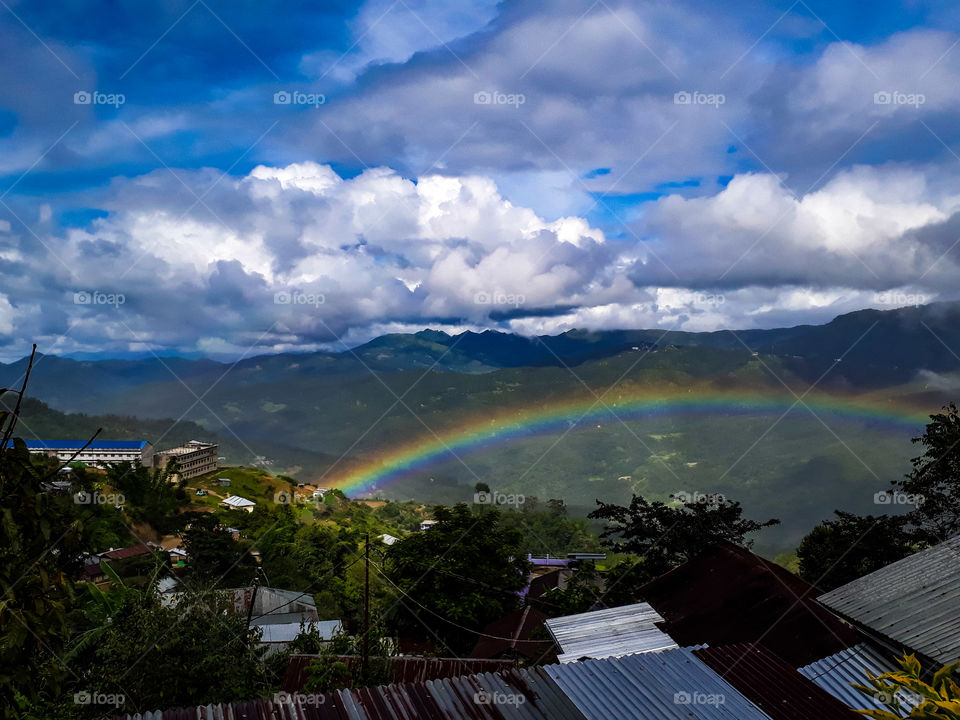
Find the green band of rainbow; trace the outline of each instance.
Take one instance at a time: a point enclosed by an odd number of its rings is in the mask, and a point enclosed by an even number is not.
[[[816,394],[805,395],[800,403],[795,395],[706,389],[666,393],[645,393],[633,396],[612,391],[599,402],[593,397],[519,410],[503,410],[493,414],[472,419],[454,428],[447,428],[384,452],[375,459],[361,464],[331,484],[348,494],[361,494],[389,484],[409,472],[424,469],[432,463],[522,438],[557,433],[592,425],[671,416],[694,415],[714,416],[733,415],[773,415],[791,413],[812,418],[811,411],[822,419],[827,416],[866,422],[906,433],[919,431],[929,419],[929,413],[894,402]]]

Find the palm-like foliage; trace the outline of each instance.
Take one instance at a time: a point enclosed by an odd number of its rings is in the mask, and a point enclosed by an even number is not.
[[[899,720],[904,717],[926,720],[960,720],[960,687],[953,677],[960,668],[960,662],[945,666],[936,672],[928,684],[921,679],[921,665],[914,655],[906,655],[900,662],[902,670],[869,677],[867,685],[853,684],[854,688],[873,697],[889,710],[857,710],[862,714],[877,720]],[[903,696],[909,697],[916,703],[907,715]]]

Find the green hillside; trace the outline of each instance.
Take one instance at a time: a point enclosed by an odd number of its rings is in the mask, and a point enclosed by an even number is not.
[[[776,550],[792,547],[806,530],[838,508],[859,512],[875,510],[873,495],[909,469],[910,439],[922,430],[924,416],[954,397],[960,365],[932,334],[951,340],[956,334],[956,303],[886,312],[862,311],[823,325],[744,333],[572,332],[550,338],[525,338],[497,333],[450,335],[431,331],[385,336],[349,352],[275,355],[245,360],[232,367],[209,361],[112,360],[96,362],[43,357],[31,381],[31,392],[57,408],[106,416],[62,415],[40,404],[28,405],[24,428],[37,436],[84,434],[103,424],[106,438],[144,437],[162,446],[196,438],[218,438],[229,464],[253,464],[323,485],[365,480],[356,470],[394,455],[398,448],[443,442],[447,433],[462,426],[479,428],[563,405],[588,405],[601,396],[614,412],[593,414],[589,424],[551,427],[484,445],[457,449],[358,487],[361,491],[426,502],[454,502],[468,498],[478,480],[500,490],[544,498],[563,498],[573,510],[585,515],[597,499],[623,503],[633,491],[660,498],[679,491],[723,494],[743,502],[751,517],[779,517],[784,524],[766,535]],[[716,404],[708,408],[621,417],[616,409],[620,400],[647,396],[777,398],[780,404],[763,411]],[[814,414],[801,404],[779,415],[815,384],[820,409]],[[833,402],[868,409],[858,415],[829,412]],[[15,363],[0,369],[10,375],[19,368]]]

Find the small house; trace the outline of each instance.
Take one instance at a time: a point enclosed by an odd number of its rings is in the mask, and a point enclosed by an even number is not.
[[[241,510],[248,512],[252,512],[256,504],[255,502],[240,496],[233,495],[229,496],[220,503],[220,506],[228,509]]]

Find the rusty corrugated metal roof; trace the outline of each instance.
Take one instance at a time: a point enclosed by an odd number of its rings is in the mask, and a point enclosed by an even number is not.
[[[783,568],[731,543],[723,542],[706,549],[702,554],[642,587],[638,592],[638,598],[647,601],[666,620],[659,626],[681,646],[704,644],[711,646],[760,642],[793,667],[798,667],[858,643],[860,639],[853,630],[816,602],[820,590]]]
[[[497,672],[514,666],[513,661],[478,659],[403,657],[386,658],[390,665],[390,683],[409,683],[424,682],[445,677],[452,677],[487,672]],[[307,669],[310,663],[322,656],[316,655],[293,655],[289,660],[282,685],[283,690],[287,692],[299,692],[304,686],[308,678]],[[352,671],[359,670],[362,660],[359,656],[339,656],[331,659],[337,662],[342,662]]]
[[[694,655],[702,660],[728,682],[775,720],[854,720],[858,716],[846,706],[802,675],[763,646],[744,643],[743,644],[701,648],[693,651]]]
[[[113,560],[117,561],[141,555],[145,555],[161,549],[147,543],[142,543],[101,553],[100,554],[100,559]]]
[[[540,662],[544,661],[546,655],[550,654],[552,658],[555,647],[550,639],[531,639],[537,630],[545,627],[547,616],[542,612],[528,605],[510,612],[505,616],[488,624],[482,629],[483,636],[479,637],[470,655],[474,658],[495,658],[507,653],[515,653]]]
[[[483,673],[461,677],[442,678],[421,683],[401,683],[371,688],[362,688],[315,695],[279,695],[273,699],[153,712],[142,715],[122,715],[117,720],[326,720],[586,720],[573,702],[539,666],[526,669],[512,669],[497,673]]]

